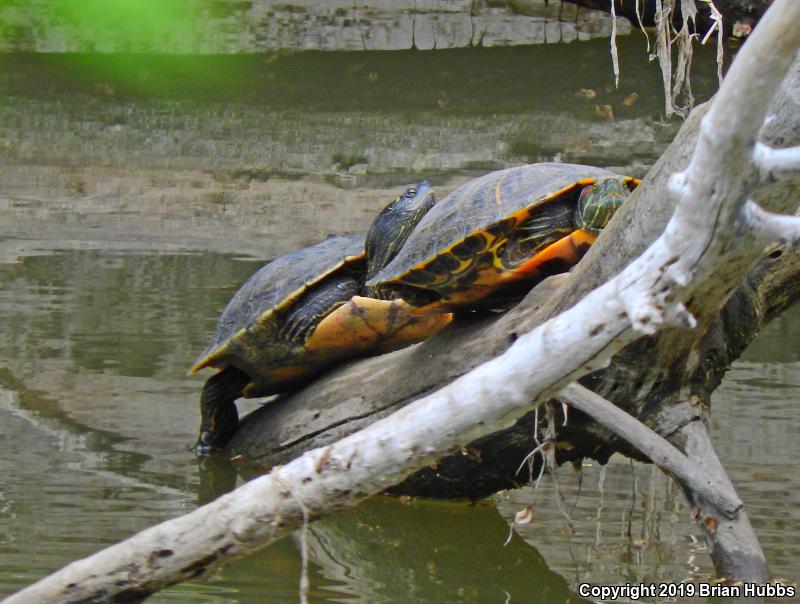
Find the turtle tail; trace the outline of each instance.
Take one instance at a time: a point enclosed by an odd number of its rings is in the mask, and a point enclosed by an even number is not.
[[[228,366],[207,380],[202,391],[200,404],[201,408],[201,421],[199,438],[195,449],[198,454],[206,454],[215,449],[222,449],[227,443],[237,428],[239,423],[238,414],[235,404],[235,400],[241,397],[244,389],[251,381],[250,375],[233,366]]]

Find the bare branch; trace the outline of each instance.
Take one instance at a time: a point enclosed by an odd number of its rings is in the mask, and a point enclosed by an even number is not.
[[[734,578],[738,581],[764,583],[770,580],[771,576],[764,554],[749,521],[746,509],[742,509],[736,520],[727,520],[719,515],[720,509],[706,500],[697,492],[687,488],[686,484],[678,483],[695,509],[693,511],[697,525],[705,535],[710,555],[719,577]],[[715,476],[732,490],[729,478],[713,447],[706,424],[696,421],[687,423],[680,427],[675,437],[681,441],[681,445],[692,465],[708,474]]]
[[[755,231],[760,240],[766,243],[779,242],[794,246],[800,244],[800,216],[789,216],[766,211],[750,199],[743,208],[744,222]]]
[[[753,160],[759,171],[759,175],[762,180],[787,179],[800,177],[800,147],[780,148],[773,148],[767,145],[760,143],[756,143],[753,155]]]
[[[605,399],[579,384],[575,383],[562,388],[556,396],[590,416],[603,426],[625,439],[650,458],[653,463],[672,474],[711,503],[720,509],[730,518],[736,517],[743,504],[736,494],[728,486],[690,462],[684,454],[651,429]]]

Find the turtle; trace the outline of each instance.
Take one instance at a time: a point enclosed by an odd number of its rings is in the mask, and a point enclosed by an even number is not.
[[[190,375],[208,366],[220,370],[206,381],[201,396],[201,427],[195,450],[200,454],[223,448],[238,427],[239,420],[235,400],[281,393],[297,388],[310,378],[339,361],[361,355],[389,350],[423,339],[448,323],[451,317],[419,318],[410,316],[411,307],[401,300],[386,300],[361,296],[370,265],[373,274],[392,258],[404,241],[402,236],[387,237],[385,243],[375,242],[371,246],[380,261],[368,263],[364,235],[331,236],[315,245],[289,253],[265,265],[250,277],[231,299],[220,316],[212,343],[190,368]],[[394,223],[407,236],[410,230],[405,221],[417,221],[435,202],[430,186],[424,182],[409,188],[389,206],[385,228],[390,229]]]
[[[639,184],[638,180],[596,167],[562,163],[536,163],[493,172],[464,184],[440,201],[422,217],[393,259],[366,283],[367,290],[380,292],[384,297],[399,297],[414,307],[416,315],[465,309],[496,308],[518,300],[537,283],[548,276],[566,271],[579,261],[629,193]]]

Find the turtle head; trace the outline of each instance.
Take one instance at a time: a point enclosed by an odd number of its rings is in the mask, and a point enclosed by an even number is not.
[[[389,204],[378,214],[368,232],[365,247],[367,259],[367,280],[372,279],[386,266],[390,263],[400,250],[410,234],[421,219],[435,205],[435,199],[433,191],[430,185],[426,180],[409,187],[395,200]],[[376,293],[368,289],[369,296]]]
[[[611,218],[630,193],[625,179],[612,177],[596,181],[583,189],[579,197],[575,220],[578,228],[597,234],[607,225]]]

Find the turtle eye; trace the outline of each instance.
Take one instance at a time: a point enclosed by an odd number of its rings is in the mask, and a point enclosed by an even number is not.
[[[406,194],[409,197],[414,197],[417,193],[417,189],[413,187],[407,189]]]

